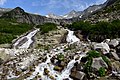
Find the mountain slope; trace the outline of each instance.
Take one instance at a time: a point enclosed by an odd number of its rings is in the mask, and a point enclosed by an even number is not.
[[[1,16],[5,13],[11,11],[13,9],[7,8],[0,8],[0,16]]]
[[[106,2],[106,6],[102,9],[94,13],[84,20],[91,21],[89,22],[95,23],[99,21],[112,21],[118,19],[120,19],[120,0],[109,0]]]
[[[39,15],[35,15],[27,13],[21,8],[20,7],[16,7],[16,8],[2,15],[2,18],[8,18],[15,19],[18,21],[16,22],[29,23],[38,24],[43,22],[44,20],[45,22],[45,17]]]
[[[16,8],[8,12],[4,13],[1,17],[1,18],[5,18],[16,19],[18,23],[19,22],[24,23],[34,24],[39,25],[37,24],[42,24],[47,22],[59,24],[62,23],[70,23],[73,21],[65,19],[60,19],[48,18],[44,16],[38,15],[33,14],[25,12],[22,8],[18,7],[16,7]]]

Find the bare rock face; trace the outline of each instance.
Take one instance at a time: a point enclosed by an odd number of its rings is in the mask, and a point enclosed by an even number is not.
[[[66,32],[61,39],[61,42],[59,43],[67,43],[66,39],[67,37],[68,32]]]
[[[79,30],[75,31],[74,33],[76,36],[77,37],[82,41],[84,40],[84,35],[80,34],[83,32]]]
[[[99,67],[104,67],[108,68],[108,66],[104,61],[102,58],[103,57],[98,57],[100,58],[93,58],[93,62],[91,66],[93,67],[91,68],[94,68],[98,70],[101,68]]]

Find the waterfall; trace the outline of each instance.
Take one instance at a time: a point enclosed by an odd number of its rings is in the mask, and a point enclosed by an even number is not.
[[[71,43],[80,42],[80,39],[78,38],[74,35],[74,31],[73,31],[66,29],[68,32],[68,34],[66,40],[67,42],[73,44]]]
[[[39,30],[40,29],[35,29],[37,30],[34,30],[26,35],[17,40],[13,45],[15,49],[17,47],[19,49],[25,48],[26,49],[30,47],[30,46],[33,42],[32,37],[33,39],[33,37]],[[26,40],[22,45],[18,46],[25,38]]]

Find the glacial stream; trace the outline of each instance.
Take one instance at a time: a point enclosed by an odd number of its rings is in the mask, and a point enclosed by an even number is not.
[[[71,70],[73,67],[75,62],[79,62],[83,56],[86,56],[84,54],[80,54],[79,57],[79,59],[77,60],[75,60],[77,56],[78,58],[78,55],[74,56],[74,59],[69,62],[64,70],[61,71],[63,72],[58,72],[54,70],[54,66],[55,67],[51,62],[50,59],[55,55],[61,53],[63,53],[63,49],[61,49],[61,50],[56,52],[56,53],[50,55],[50,53],[47,54],[47,60],[46,61],[41,63],[37,66],[36,66],[35,70],[30,77],[27,78],[27,80],[33,79],[37,74],[40,75],[42,80],[51,80],[48,76],[44,75],[44,71],[45,67],[49,72],[50,70],[49,74],[55,78],[55,80],[61,80],[69,78],[67,79],[72,80],[69,76],[71,72]],[[74,31],[67,30],[68,32],[67,38],[66,41],[71,44],[77,42],[81,41],[74,35]],[[51,53],[53,53],[52,51]]]

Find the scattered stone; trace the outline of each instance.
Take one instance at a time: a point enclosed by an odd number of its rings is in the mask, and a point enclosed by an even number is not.
[[[83,79],[85,75],[86,74],[80,71],[73,71],[75,72],[71,72],[70,77],[74,79],[75,80],[83,80]]]
[[[44,74],[47,75],[49,74],[49,72],[47,68],[44,69]]]
[[[56,66],[55,65],[54,70],[58,71],[62,71],[62,68],[58,66]]]

